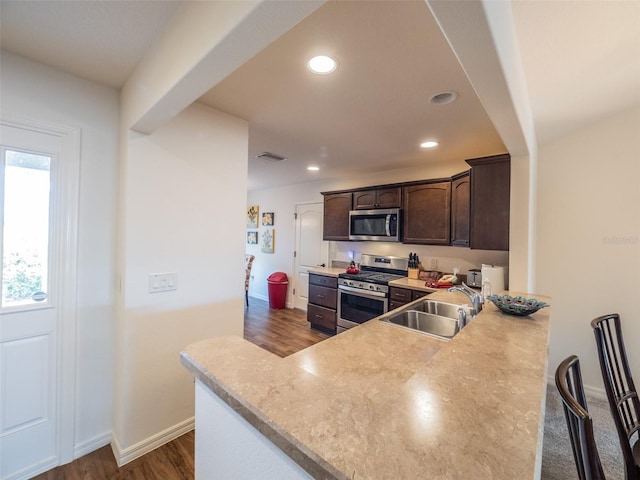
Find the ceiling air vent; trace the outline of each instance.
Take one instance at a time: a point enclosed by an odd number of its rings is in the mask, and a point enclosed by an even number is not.
[[[256,154],[256,158],[261,158],[273,161],[278,162],[285,160],[286,160],[286,158],[276,154],[268,152],[263,152],[257,155]]]

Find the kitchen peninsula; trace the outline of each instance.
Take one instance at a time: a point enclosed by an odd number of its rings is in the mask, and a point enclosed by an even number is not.
[[[238,337],[220,337],[190,345],[182,352],[181,362],[196,377],[196,475],[219,467],[211,463],[222,459],[240,479],[248,464],[255,463],[267,479],[273,461],[257,451],[265,446],[288,468],[287,478],[394,479],[432,478],[447,479],[491,479],[540,478],[547,369],[547,353],[550,307],[524,318],[505,315],[490,304],[449,342],[374,320],[282,359]],[[429,298],[456,303],[467,303],[465,296],[457,292],[438,291]],[[258,447],[232,443],[236,429],[249,430]],[[221,420],[224,415],[234,417],[231,423]],[[217,409],[214,418],[209,408]]]

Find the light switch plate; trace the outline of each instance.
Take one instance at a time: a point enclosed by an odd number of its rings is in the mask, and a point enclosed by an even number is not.
[[[159,273],[149,274],[149,293],[156,293],[177,290],[177,272],[170,272],[168,273]]]

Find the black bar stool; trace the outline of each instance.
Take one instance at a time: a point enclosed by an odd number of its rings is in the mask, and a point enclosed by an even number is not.
[[[577,356],[573,355],[561,362],[556,371],[555,382],[563,402],[563,406],[570,436],[573,453],[578,473],[579,480],[605,480],[604,474],[595,442],[592,421],[587,409],[587,405],[582,380],[579,360]]]
[[[626,480],[640,480],[640,400],[633,381],[626,354],[621,327],[619,314],[610,314],[594,319],[591,323],[595,335],[602,375],[610,409],[616,426],[625,463]]]

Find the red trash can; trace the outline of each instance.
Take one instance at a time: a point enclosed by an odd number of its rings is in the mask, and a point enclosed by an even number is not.
[[[269,307],[272,309],[284,309],[286,305],[286,296],[288,285],[288,278],[285,272],[275,272],[268,277],[268,287]]]

